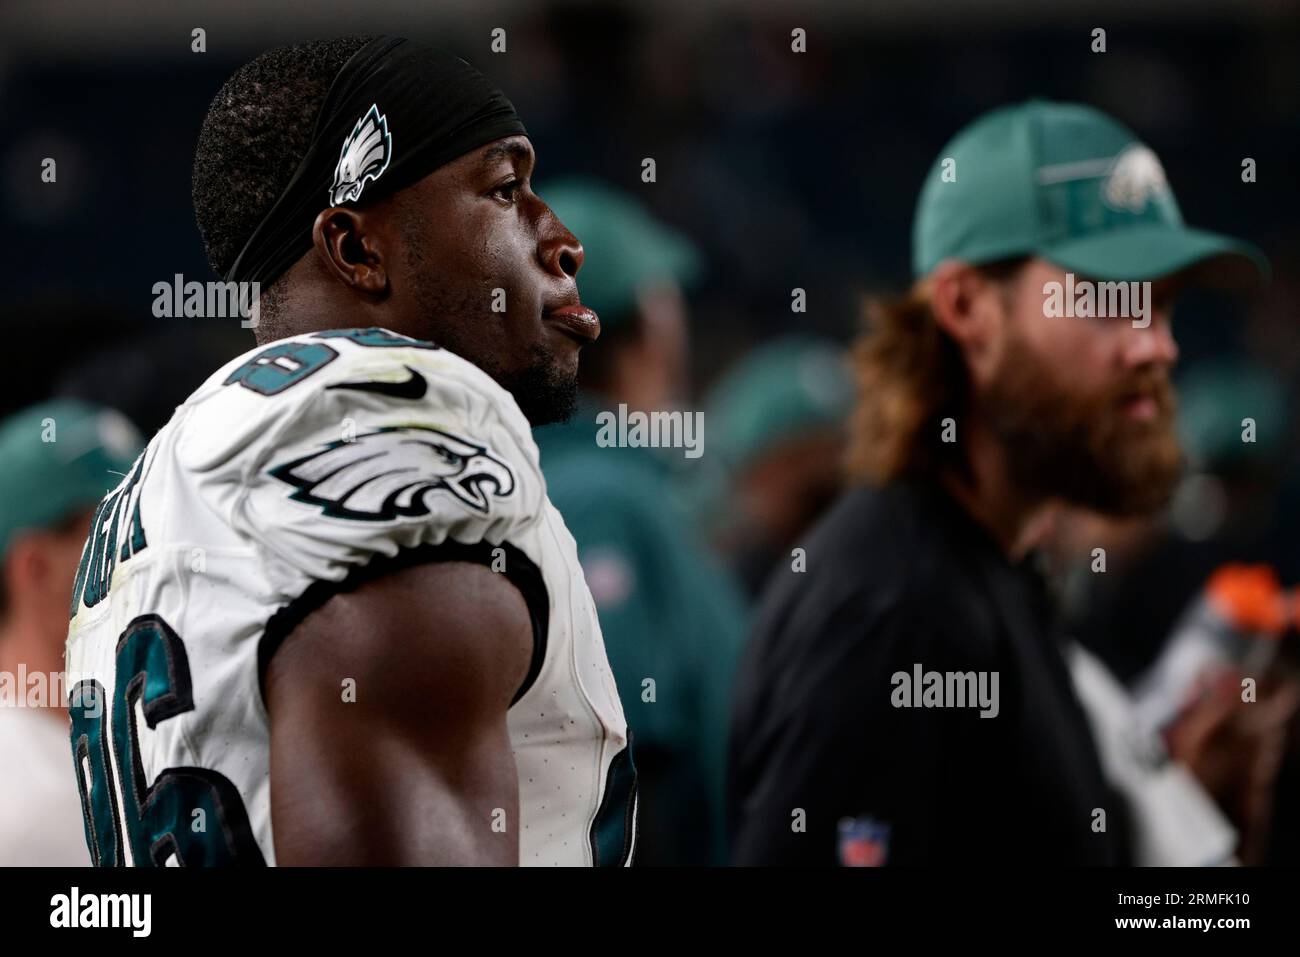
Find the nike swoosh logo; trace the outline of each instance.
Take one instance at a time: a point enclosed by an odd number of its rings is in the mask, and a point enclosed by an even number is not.
[[[347,389],[371,392],[412,400],[423,398],[427,391],[427,382],[422,374],[406,366],[406,370],[411,374],[408,379],[399,382],[383,381],[367,381],[339,383],[326,387],[330,389]]]

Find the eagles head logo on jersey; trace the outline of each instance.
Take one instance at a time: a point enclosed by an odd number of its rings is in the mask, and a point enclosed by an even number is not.
[[[446,492],[477,512],[490,515],[492,501],[513,494],[517,482],[510,467],[482,445],[436,429],[421,427],[390,427],[357,436],[354,440],[333,442],[324,449],[269,470],[272,476],[297,488],[291,499],[320,507],[326,516],[368,521],[424,516],[431,513],[427,495]]]
[[[331,206],[359,199],[366,181],[376,180],[387,168],[392,155],[391,137],[388,131],[386,116],[379,113],[376,105],[372,104],[368,111],[357,123],[343,144],[329,195]]]

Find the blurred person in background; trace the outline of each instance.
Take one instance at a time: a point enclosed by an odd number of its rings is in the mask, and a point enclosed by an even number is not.
[[[738,864],[953,864],[992,860],[1010,864],[1121,864],[1133,860],[1126,803],[1109,781],[1069,670],[1054,600],[1037,565],[1037,550],[1064,502],[1118,515],[1151,513],[1165,505],[1181,472],[1169,374],[1178,353],[1170,327],[1170,303],[1192,278],[1253,285],[1266,269],[1257,251],[1237,241],[1186,227],[1156,155],[1121,124],[1087,106],[1034,100],[988,113],[964,129],[941,150],[922,187],[913,228],[914,287],[909,297],[880,307],[856,354],[861,395],[852,427],[851,465],[861,485],[849,492],[808,537],[806,572],[773,579],[741,669],[732,732],[729,802]],[[1146,307],[1132,301],[1104,317],[1048,316],[1049,284],[1074,282],[1143,282]]]
[[[702,520],[715,526],[712,537],[752,597],[757,597],[776,564],[789,561],[801,535],[835,501],[843,487],[845,423],[852,406],[853,390],[847,352],[833,341],[795,334],[771,340],[741,358],[711,389],[705,403],[714,454],[709,461],[721,464],[716,487],[699,510]]]
[[[68,750],[69,726],[64,675],[64,644],[73,582],[96,502],[128,471],[142,444],[133,426],[117,412],[71,400],[54,400],[14,412],[0,426],[0,543],[3,564],[0,582],[0,682],[8,686],[0,697],[0,866],[80,866],[89,864],[77,787]]]
[[[640,808],[637,864],[648,866],[723,863],[722,787],[731,681],[747,622],[739,589],[709,554],[688,521],[676,490],[671,456],[682,456],[682,449],[603,447],[597,443],[597,414],[603,411],[656,412],[679,408],[687,391],[688,333],[684,290],[699,273],[698,254],[687,239],[654,218],[636,198],[597,181],[574,179],[540,188],[555,213],[583,238],[586,257],[579,287],[584,301],[601,315],[602,337],[585,352],[579,371],[579,407],[569,422],[535,430],[548,492],[578,544],[579,557],[597,608],[608,656],[635,740]],[[712,455],[706,416],[704,456]]]
[[[1071,631],[1125,683],[1132,683],[1159,655],[1182,613],[1216,569],[1228,562],[1276,562],[1279,556],[1269,540],[1277,509],[1283,444],[1288,437],[1284,384],[1266,370],[1239,359],[1203,362],[1179,378],[1178,430],[1188,465],[1167,513],[1118,519],[1077,512],[1065,514],[1055,536],[1080,559],[1067,569],[1064,609]],[[1087,552],[1096,546],[1106,549],[1107,574],[1092,574]],[[1250,419],[1249,441],[1243,441],[1243,420]]]
[[[1278,540],[1276,527],[1288,424],[1284,384],[1269,370],[1240,358],[1204,361],[1180,378],[1178,427],[1189,466],[1167,514],[1119,520],[1069,509],[1060,515],[1049,546],[1064,582],[1063,605],[1069,631],[1081,643],[1075,659],[1092,657],[1123,686],[1141,732],[1156,740],[1143,750],[1166,753],[1192,772],[1238,830],[1237,857],[1249,864],[1282,864],[1296,861],[1294,798],[1300,764],[1293,721],[1297,692],[1295,599],[1280,577],[1291,543]],[[1259,675],[1259,708],[1241,702],[1242,678]],[[1096,566],[1096,548],[1104,549],[1104,574]]]
[[[1093,729],[1107,776],[1129,803],[1134,862],[1144,865],[1268,864],[1276,792],[1290,724],[1300,703],[1300,686],[1294,661],[1278,655],[1288,632],[1295,634],[1294,596],[1280,588],[1274,571],[1266,565],[1227,564],[1216,570],[1168,635],[1162,653],[1131,688],[1126,688],[1094,653],[1072,641],[1066,648],[1072,677]]]

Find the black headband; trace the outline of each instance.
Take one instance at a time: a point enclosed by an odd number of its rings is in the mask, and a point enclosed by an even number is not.
[[[402,38],[382,37],[365,44],[338,72],[321,106],[309,148],[283,192],[253,232],[224,278],[228,281],[256,281],[269,286],[310,248],[313,224],[319,212],[331,206],[379,199],[415,182],[449,162],[491,141],[527,132],[508,99],[466,61]]]

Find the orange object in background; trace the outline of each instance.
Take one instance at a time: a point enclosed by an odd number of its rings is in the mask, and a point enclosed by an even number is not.
[[[1275,570],[1270,565],[1232,563],[1216,568],[1197,597],[1179,619],[1160,657],[1132,686],[1138,714],[1147,731],[1161,733],[1225,671],[1233,673],[1235,682],[1242,677],[1261,678],[1276,656],[1282,634],[1297,621],[1296,591],[1283,590]]]
[[[1297,590],[1284,591],[1273,568],[1269,565],[1232,563],[1220,567],[1211,575],[1204,589],[1205,595],[1229,624],[1243,631],[1247,631],[1262,637],[1280,637],[1287,625],[1298,620]]]

